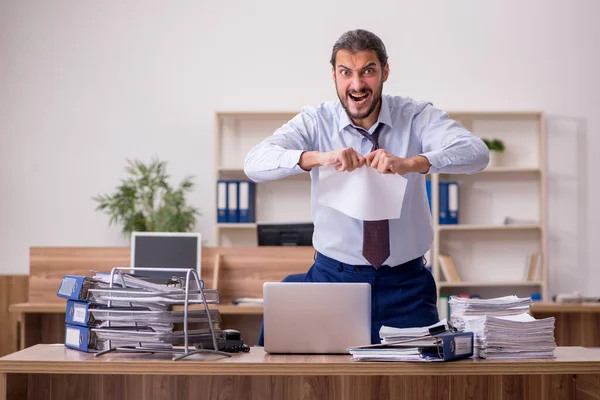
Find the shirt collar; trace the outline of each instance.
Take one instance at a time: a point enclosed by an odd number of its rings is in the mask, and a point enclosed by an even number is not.
[[[393,126],[387,96],[382,95],[381,106],[377,121],[374,126],[375,128],[380,123],[387,124],[391,129]],[[337,130],[339,133],[348,126],[354,126],[352,122],[348,116],[340,101],[338,104],[339,114]]]

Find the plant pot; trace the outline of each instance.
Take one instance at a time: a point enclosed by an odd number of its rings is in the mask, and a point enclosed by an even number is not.
[[[502,151],[494,150],[490,150],[489,153],[489,159],[488,168],[497,167],[501,165],[502,163],[503,153]]]

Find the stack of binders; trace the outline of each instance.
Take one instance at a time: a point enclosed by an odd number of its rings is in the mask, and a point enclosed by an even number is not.
[[[246,180],[219,180],[217,183],[217,223],[252,223],[256,222],[256,214],[255,210],[256,200],[256,183]]]
[[[215,341],[221,338],[220,330],[212,328],[212,324],[220,323],[220,311],[201,307],[192,310],[188,309],[190,304],[213,304],[219,302],[219,295],[217,291],[204,289],[200,291],[204,297],[196,290],[189,290],[187,303],[181,278],[171,277],[164,279],[153,277],[140,277],[128,274],[97,273],[94,277],[80,276],[64,276],[57,293],[59,297],[67,299],[66,314],[65,346],[77,350],[95,353],[111,351],[117,349],[144,349],[151,352],[166,351],[173,351],[175,346],[192,344],[205,348],[214,348]],[[179,305],[184,305],[185,309],[175,309]],[[109,285],[112,276],[114,285]]]
[[[473,332],[455,332],[448,325],[446,321],[441,321],[428,327],[406,328],[395,328],[383,326],[379,332],[383,343],[370,345],[353,347],[347,350],[352,354],[352,361],[399,361],[432,362],[449,361],[472,357],[474,349]]]
[[[438,187],[439,209],[438,222],[440,225],[453,224],[459,224],[459,183],[455,181],[440,181]],[[432,195],[431,180],[427,179],[426,182],[426,193],[430,212],[432,212]]]

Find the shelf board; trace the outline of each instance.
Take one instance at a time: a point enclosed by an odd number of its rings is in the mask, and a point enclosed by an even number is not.
[[[225,177],[225,179],[238,179],[247,180],[249,179],[246,175],[243,169],[237,168],[232,168],[218,167],[217,170],[218,179]],[[310,173],[306,172],[307,173],[301,173],[292,175],[281,179],[284,180],[295,179],[306,180],[310,180]]]
[[[256,223],[217,223],[216,226],[219,229],[254,229],[258,226],[257,225]]]
[[[438,225],[438,231],[491,231],[514,230],[537,230],[541,229],[540,225],[521,225],[517,224],[511,225],[486,225],[464,224],[448,224],[446,225]]]
[[[242,173],[243,175],[244,171],[243,168],[232,168],[221,167],[217,168],[218,173],[219,172],[232,173]]]
[[[216,116],[220,118],[255,118],[259,119],[270,118],[290,118],[290,119],[299,114],[300,110],[296,111],[271,111],[267,112],[257,111],[217,111]]]
[[[488,173],[540,173],[542,169],[535,167],[512,167],[505,166],[501,167],[493,167],[487,168],[480,172],[485,174]]]
[[[490,167],[483,170],[475,174],[466,175],[462,174],[442,173],[438,175],[447,176],[452,176],[463,177],[461,176],[470,177],[475,177],[479,175],[498,174],[524,174],[522,175],[530,174],[541,175],[541,169],[536,167],[516,167],[502,166],[500,167]]]
[[[544,112],[538,111],[448,111],[449,116],[454,119],[477,120],[481,119],[494,120],[537,120],[542,118]]]
[[[524,287],[529,286],[542,286],[542,282],[538,281],[526,281],[523,280],[519,281],[472,281],[450,282],[437,282],[437,288],[448,287],[503,287],[520,286]]]

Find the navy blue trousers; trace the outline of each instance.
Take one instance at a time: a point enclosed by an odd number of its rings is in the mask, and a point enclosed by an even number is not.
[[[371,343],[380,343],[379,331],[382,325],[400,328],[421,327],[431,325],[439,321],[437,309],[437,292],[435,282],[432,275],[424,266],[424,257],[393,267],[383,265],[378,270],[369,265],[352,265],[341,263],[317,252],[314,263],[307,273],[288,275],[282,282],[365,282],[371,284]],[[264,324],[260,333],[258,345],[264,347]]]

